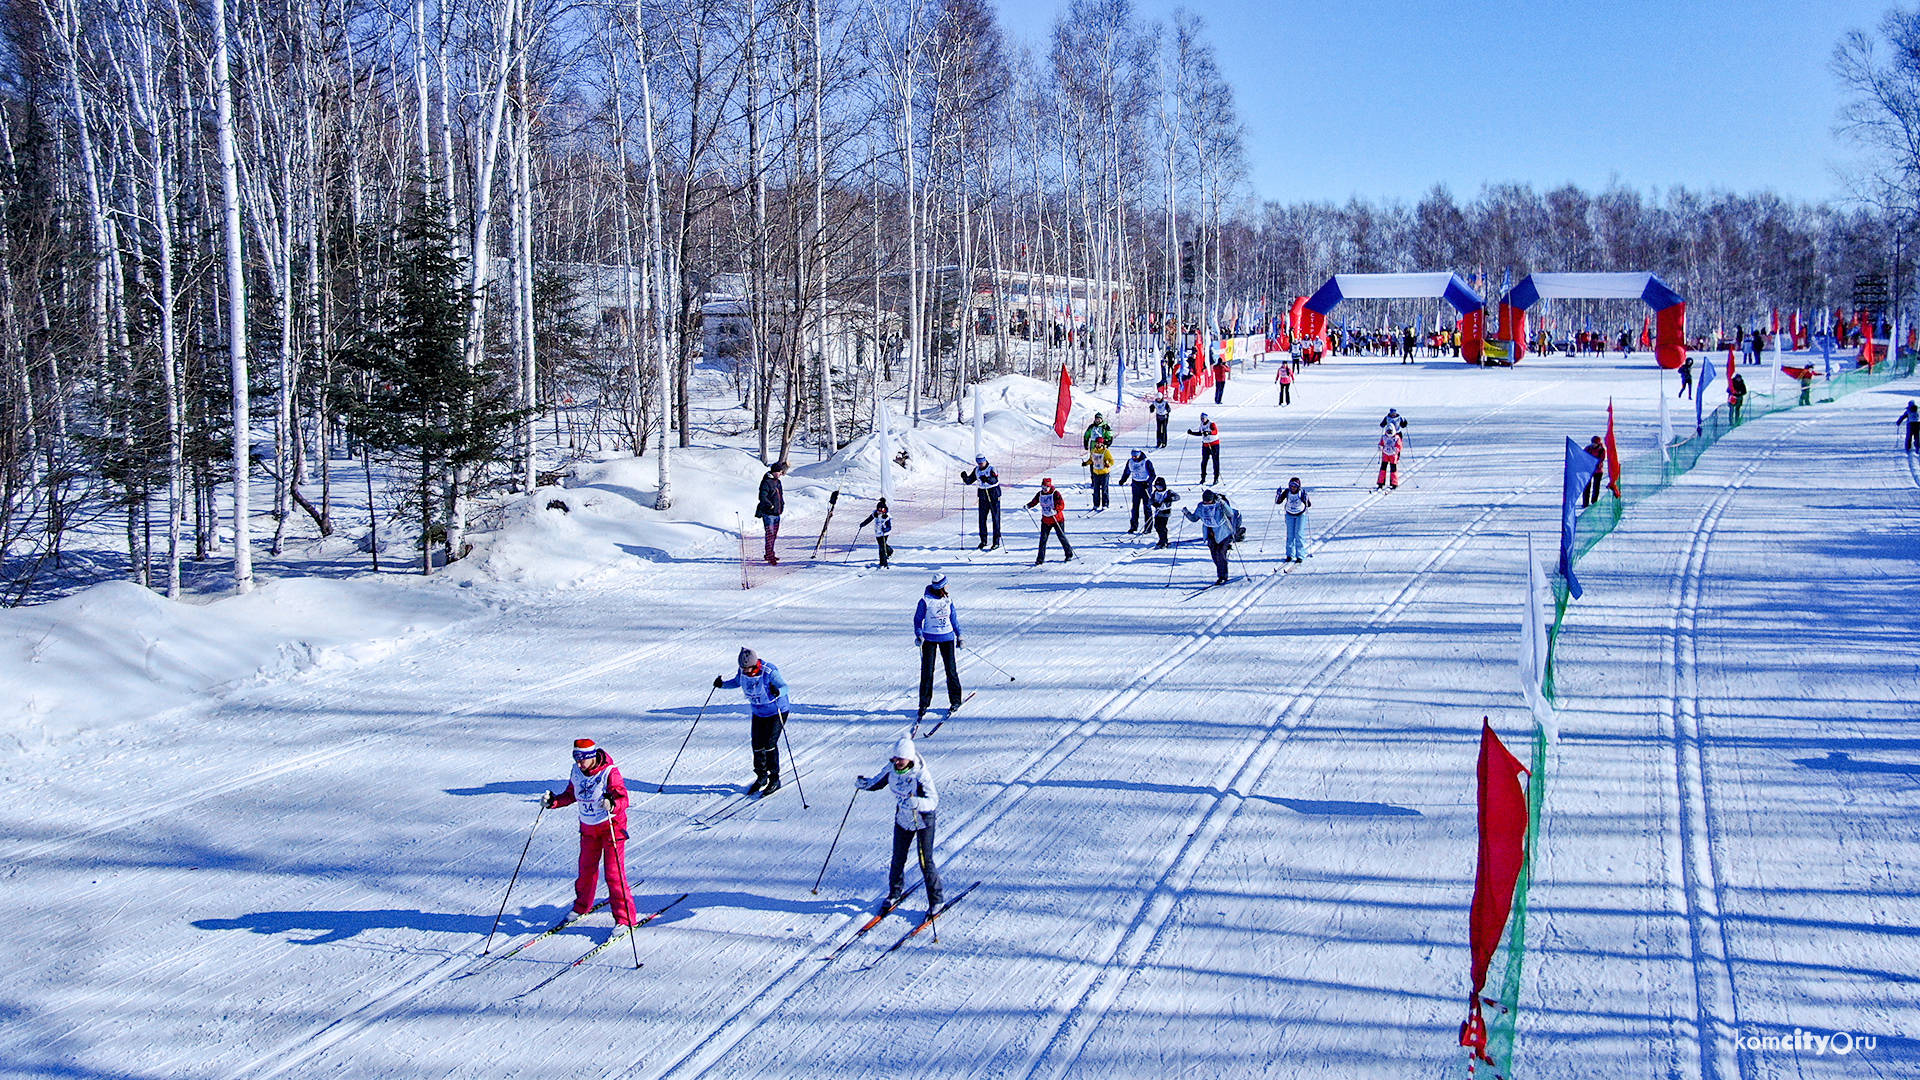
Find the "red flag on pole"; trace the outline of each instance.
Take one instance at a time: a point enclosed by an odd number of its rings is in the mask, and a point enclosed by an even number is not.
[[[1518,776],[1529,771],[1509,752],[1483,716],[1483,730],[1477,770],[1479,843],[1475,887],[1470,916],[1471,989],[1469,1018],[1461,1027],[1460,1044],[1473,1047],[1484,1060],[1487,1039],[1480,1001],[1490,963],[1508,919],[1520,873],[1525,861],[1528,814],[1526,795]]]
[[[1858,354],[1860,364],[1870,369],[1876,361],[1873,336],[1874,328],[1869,315],[1865,312],[1861,312],[1859,316],[1859,324],[1861,332],[1861,341]]]
[[[1072,399],[1071,389],[1073,384],[1068,368],[1064,364],[1061,369],[1060,381],[1056,406],[1054,429],[1057,437],[1064,437],[1071,409]]]
[[[1652,345],[1652,317],[1650,313],[1643,319],[1643,328],[1640,337],[1640,343],[1643,348],[1650,348]]]
[[[1610,491],[1616,499],[1621,499],[1621,490],[1620,486],[1621,468],[1615,435],[1613,402],[1610,398],[1608,408],[1608,423],[1604,440],[1607,457],[1607,468]]]
[[[1730,347],[1727,352],[1726,380],[1727,392],[1731,395],[1733,391],[1733,382],[1736,372],[1736,363],[1734,350]]]

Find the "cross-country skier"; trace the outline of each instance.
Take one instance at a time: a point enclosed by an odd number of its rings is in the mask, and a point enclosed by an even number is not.
[[[1102,413],[1096,412],[1092,421],[1083,433],[1083,450],[1090,451],[1096,439],[1111,445],[1113,437],[1112,427],[1105,421]]]
[[[1200,437],[1202,439],[1199,482],[1206,483],[1207,463],[1211,460],[1214,472],[1213,482],[1218,484],[1220,475],[1220,436],[1217,423],[1211,420],[1207,414],[1201,413],[1199,429],[1188,429],[1188,435]]]
[[[1001,544],[1001,489],[997,472],[985,456],[976,456],[974,469],[960,473],[963,483],[975,486],[978,506],[979,549],[998,548]],[[991,522],[991,544],[989,544],[989,522]]]
[[[1905,424],[1904,452],[1914,453],[1920,445],[1920,406],[1910,399],[1898,422]]]
[[[880,569],[888,568],[892,551],[889,537],[893,527],[886,499],[883,497],[876,500],[875,508],[872,514],[858,524],[862,527],[871,524],[877,544]]]
[[[738,656],[738,672],[731,678],[715,677],[715,688],[740,688],[751,707],[751,742],[756,779],[747,792],[769,795],[780,789],[779,737],[789,717],[790,689],[776,667],[758,657],[754,650],[743,647]]]
[[[887,788],[896,800],[892,855],[889,874],[888,907],[896,906],[905,899],[904,870],[908,852],[916,843],[930,911],[937,910],[943,900],[944,891],[933,856],[938,797],[933,777],[910,737],[902,737],[894,746],[888,769],[876,777],[856,777],[856,791],[873,791]]]
[[[1276,379],[1280,386],[1277,404],[1283,406],[1290,404],[1291,396],[1291,385],[1295,379],[1288,363],[1283,361],[1279,366]]]
[[[1397,408],[1390,408],[1388,412],[1382,419],[1379,426],[1384,429],[1399,433],[1403,432],[1407,424],[1406,419],[1397,412]]]
[[[1115,463],[1105,439],[1095,438],[1082,465],[1090,468],[1091,497],[1092,509],[1097,513],[1107,508],[1110,503],[1110,475]]]
[[[1403,438],[1397,426],[1383,431],[1377,444],[1381,455],[1381,463],[1376,490],[1388,487],[1389,476],[1391,475],[1391,488],[1398,489],[1398,473],[1397,466],[1404,444]]]
[[[764,557],[767,564],[778,565],[775,547],[779,529],[781,516],[784,512],[784,496],[782,478],[789,467],[787,461],[778,461],[771,466],[760,482],[757,504],[754,513],[762,521],[764,532]]]
[[[578,804],[580,843],[573,915],[583,915],[592,910],[600,872],[604,866],[613,917],[619,926],[634,926],[638,919],[625,867],[625,843],[628,837],[628,792],[621,775],[608,754],[589,738],[575,739],[569,786],[562,792],[545,794],[542,805],[550,809]]]
[[[1680,375],[1680,387],[1676,397],[1693,398],[1693,374],[1694,362],[1692,357],[1689,353],[1684,359],[1679,369]]]
[[[1187,519],[1201,523],[1204,537],[1217,571],[1216,585],[1226,583],[1229,575],[1227,553],[1234,537],[1234,529],[1227,505],[1215,491],[1208,489],[1203,492],[1201,503],[1194,508],[1183,512]]]
[[[1135,449],[1131,453],[1123,474],[1125,480],[1129,483],[1132,496],[1128,534],[1142,531],[1150,526],[1150,511],[1145,519],[1142,515],[1153,481],[1156,477],[1156,471],[1145,450]]]
[[[1034,566],[1045,562],[1049,533],[1058,534],[1064,553],[1062,561],[1072,561],[1073,550],[1064,530],[1066,508],[1064,496],[1054,488],[1051,478],[1043,478],[1040,489],[1025,507],[1030,508],[1039,507],[1041,515],[1041,528],[1038,551]]]
[[[920,598],[913,619],[915,642],[922,652],[918,712],[914,729],[917,734],[919,721],[924,719],[931,701],[935,658],[937,652],[944,662],[950,713],[960,707],[963,693],[957,670],[955,649],[963,645],[956,610],[947,592],[948,577],[943,573],[936,573]]]
[[[1155,419],[1156,429],[1156,448],[1166,448],[1168,444],[1168,425],[1172,404],[1167,400],[1164,389],[1159,392],[1149,407]]]
[[[1306,512],[1311,506],[1311,500],[1299,477],[1291,477],[1287,485],[1277,489],[1275,502],[1283,507],[1286,527],[1286,552],[1283,562],[1300,563],[1304,561],[1304,544],[1303,535]]]
[[[1174,504],[1179,498],[1178,493],[1169,489],[1165,477],[1156,477],[1148,499],[1152,517],[1152,524],[1158,539],[1155,549],[1163,549],[1169,547],[1168,528],[1169,520]]]

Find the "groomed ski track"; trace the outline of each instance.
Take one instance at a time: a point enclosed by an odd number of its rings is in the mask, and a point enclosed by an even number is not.
[[[1525,729],[1512,672],[1524,530],[1550,558],[1562,437],[1604,424],[1587,362],[1547,361],[1497,373],[1448,362],[1345,361],[1303,377],[1285,410],[1260,378],[1230,385],[1228,407],[1188,406],[1173,427],[1214,412],[1227,438],[1226,483],[1250,526],[1229,588],[1174,602],[1212,569],[1198,544],[1160,552],[1123,533],[1126,506],[1069,520],[1078,560],[1031,569],[1031,528],[1010,508],[1007,549],[968,560],[949,519],[899,537],[893,571],[819,565],[743,594],[725,546],[710,565],[645,565],[467,625],[386,663],[245,690],[211,711],[89,741],[84,772],[19,767],[0,859],[11,909],[0,1060],[27,1076],[1260,1076],[1307,1066],[1351,1076],[1452,1075],[1473,849],[1472,752],[1483,711],[1520,747]],[[1855,912],[1832,920],[1852,959],[1825,972],[1777,928],[1793,923],[1766,882],[1729,880],[1777,836],[1767,817],[1815,767],[1741,759],[1754,693],[1740,683],[1753,612],[1710,618],[1730,543],[1757,591],[1797,460],[1842,449],[1892,398],[1874,394],[1753,424],[1726,440],[1687,482],[1637,508],[1582,569],[1589,589],[1561,645],[1564,740],[1535,911],[1543,930],[1525,1041],[1536,1075],[1773,1076],[1770,1063],[1726,1045],[1757,1013],[1778,1024],[1813,982],[1867,980],[1882,1033],[1910,1030],[1918,1014],[1900,929],[1871,926],[1875,899],[1914,891],[1914,844],[1896,826],[1914,773],[1827,768],[1816,780],[1870,785],[1875,804],[1840,822],[1797,811],[1809,858],[1838,831],[1841,857],[1872,882],[1795,880],[1793,889]],[[693,893],[639,936],[642,972],[620,946],[522,1002],[510,1000],[610,932],[604,913],[477,977],[451,981],[474,959],[543,787],[560,783],[565,741],[582,733],[610,746],[634,793],[629,866],[643,911]],[[1020,677],[1014,684],[962,653],[972,705],[924,747],[944,787],[939,852],[947,882],[986,881],[940,928],[861,972],[892,934],[824,963],[882,889],[890,805],[878,794],[860,799],[818,897],[808,893],[854,773],[876,769],[914,708],[911,604],[933,567],[949,572],[969,647]],[[794,686],[798,784],[705,829],[691,825],[725,804],[749,771],[738,694],[717,693],[664,794],[652,793],[708,689],[744,643],[780,665]],[[1764,701],[1775,726],[1828,729],[1863,693],[1884,712],[1913,689],[1910,611],[1903,676],[1820,649],[1825,695],[1783,690]],[[507,916],[517,940],[551,923],[571,898],[573,821],[547,814]],[[1859,454],[1864,490],[1813,499],[1802,528],[1872,529],[1844,512],[1912,513],[1920,479],[1880,451]],[[1315,491],[1305,572],[1278,576],[1279,535],[1264,538],[1273,487],[1296,473]],[[1374,425],[1390,403],[1415,419],[1401,491],[1372,491]],[[1863,564],[1852,588],[1891,590],[1858,618],[1897,630],[1892,596],[1913,580],[1911,555],[1893,567]],[[1864,715],[1836,745],[1884,758],[1887,716]],[[1825,1006],[1810,1022],[1870,1032],[1869,1020]],[[1849,615],[1803,599],[1833,634]],[[1802,630],[1766,622],[1777,643],[1787,654]],[[1796,666],[1783,654],[1765,675],[1786,685]],[[1038,478],[1006,477],[1016,507]],[[1880,547],[1916,541],[1891,523]],[[1201,486],[1169,476],[1191,507]]]

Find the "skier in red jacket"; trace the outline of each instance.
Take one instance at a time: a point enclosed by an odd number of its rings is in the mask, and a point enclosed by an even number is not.
[[[592,910],[600,868],[604,866],[614,919],[620,926],[633,926],[637,921],[636,910],[625,867],[625,842],[628,837],[628,792],[622,777],[609,755],[589,738],[575,739],[573,751],[574,764],[568,787],[560,793],[547,793],[543,805],[551,809],[575,804],[579,805],[580,845],[574,914],[580,916]]]
[[[1051,478],[1043,478],[1040,489],[1025,507],[1030,508],[1039,507],[1041,515],[1041,528],[1038,553],[1034,565],[1040,565],[1045,561],[1049,534],[1058,534],[1064,553],[1062,561],[1072,561],[1073,550],[1064,530],[1066,515],[1064,496],[1054,488]]]

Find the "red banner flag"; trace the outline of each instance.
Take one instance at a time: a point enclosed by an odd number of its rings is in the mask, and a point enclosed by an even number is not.
[[[1054,429],[1057,437],[1064,437],[1071,409],[1072,399],[1071,389],[1073,384],[1068,368],[1064,364],[1061,369],[1060,381],[1056,406]]]
[[[1621,469],[1615,434],[1613,401],[1609,398],[1608,413],[1608,421],[1604,442],[1607,455],[1607,469],[1610,491],[1616,499],[1622,498],[1620,485]]]
[[[1726,378],[1726,388],[1729,395],[1733,394],[1733,382],[1736,372],[1736,362],[1734,350],[1730,345],[1727,351]]]
[[[1475,885],[1470,917],[1471,982],[1475,997],[1484,989],[1488,968],[1510,915],[1515,889],[1525,858],[1528,812],[1526,794],[1519,777],[1528,771],[1507,749],[1484,717],[1478,767],[1478,806],[1479,846]]]
[[[1870,316],[1865,312],[1859,314],[1859,324],[1861,332],[1861,340],[1859,350],[1859,363],[1871,370],[1872,365],[1878,361],[1875,354],[1874,329]]]
[[[1643,327],[1640,337],[1640,343],[1643,348],[1651,348],[1653,343],[1652,338],[1652,317],[1650,313],[1643,319]]]

